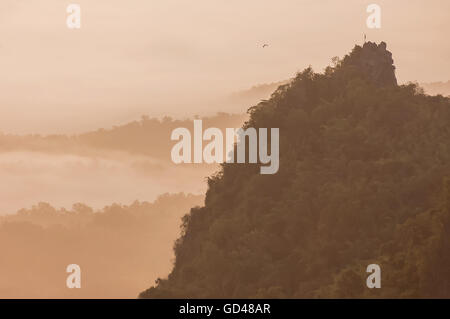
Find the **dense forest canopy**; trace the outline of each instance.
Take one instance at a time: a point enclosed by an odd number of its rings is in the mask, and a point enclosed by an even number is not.
[[[300,73],[289,83],[279,87],[270,98],[249,109],[250,118],[245,127],[278,127],[280,131],[280,169],[276,175],[260,175],[257,164],[224,164],[219,172],[208,179],[208,188],[204,207],[192,209],[183,219],[183,233],[174,246],[176,257],[173,270],[167,278],[157,280],[156,285],[141,293],[141,298],[180,297],[184,298],[317,297],[450,297],[450,182],[442,183],[450,171],[450,99],[442,96],[428,96],[415,84],[397,85],[392,57],[385,44],[369,43],[359,46],[321,73],[315,73],[309,68]],[[382,271],[382,289],[367,289],[366,284],[366,266],[373,263],[380,264]]]

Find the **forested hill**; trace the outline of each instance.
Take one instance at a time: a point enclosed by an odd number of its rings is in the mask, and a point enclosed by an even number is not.
[[[276,175],[261,175],[257,164],[225,164],[219,173],[209,178],[205,206],[193,209],[183,220],[183,235],[175,244],[176,259],[172,273],[139,295],[144,298],[176,297],[209,298],[286,297],[290,298],[317,297],[450,297],[450,182],[443,183],[450,170],[450,99],[440,96],[427,96],[413,84],[398,86],[391,54],[384,44],[368,43],[356,47],[341,60],[337,60],[320,75],[309,68],[300,73],[289,83],[278,88],[269,99],[249,109],[250,119],[245,125],[249,127],[280,127],[280,169]],[[381,289],[368,289],[366,285],[366,267],[373,263],[381,266]]]

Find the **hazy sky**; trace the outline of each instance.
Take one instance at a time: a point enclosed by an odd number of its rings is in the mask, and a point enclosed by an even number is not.
[[[450,0],[406,0],[372,1],[350,0],[203,0],[187,1],[177,0],[0,0],[0,132],[71,132],[118,124],[138,117],[144,113],[154,116],[170,115],[183,116],[229,110],[218,102],[223,95],[261,83],[278,81],[289,78],[310,64],[319,72],[329,63],[332,56],[342,56],[363,39],[364,32],[372,42],[386,41],[394,56],[399,81],[446,81],[450,79],[450,44],[448,40]],[[369,30],[366,26],[366,6],[373,2],[382,6],[382,27],[378,30]],[[71,3],[80,3],[82,11],[82,26],[80,30],[69,30],[66,25],[66,7]],[[268,43],[269,47],[262,49],[263,43]]]

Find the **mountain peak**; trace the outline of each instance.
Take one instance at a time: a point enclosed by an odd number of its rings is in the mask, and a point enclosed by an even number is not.
[[[397,85],[397,80],[395,74],[395,67],[393,63],[392,53],[387,50],[387,46],[385,42],[381,42],[378,46],[375,42],[366,42],[362,47],[357,45],[355,47],[352,52],[343,59],[341,66],[353,68],[357,71],[360,76],[379,86],[393,86]]]

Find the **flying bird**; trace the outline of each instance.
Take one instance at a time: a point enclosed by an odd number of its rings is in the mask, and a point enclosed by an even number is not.
[[[268,47],[268,44],[265,44],[262,46],[263,48]]]

